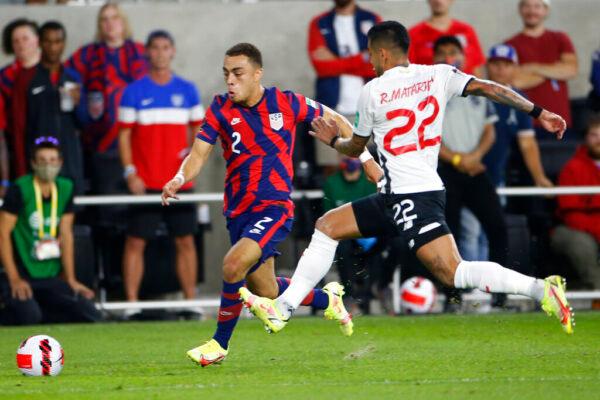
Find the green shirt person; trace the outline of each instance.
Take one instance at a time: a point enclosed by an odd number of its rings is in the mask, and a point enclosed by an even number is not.
[[[5,323],[23,324],[36,323],[50,320],[44,313],[46,307],[51,310],[56,322],[79,321],[91,321],[99,319],[99,314],[90,300],[95,293],[76,279],[74,263],[74,242],[72,229],[74,220],[73,205],[73,183],[68,179],[57,176],[62,166],[62,158],[57,140],[52,137],[41,137],[36,140],[32,155],[31,165],[34,172],[18,178],[9,189],[0,212],[0,257],[7,278],[0,281],[0,294],[5,307],[3,318]]]
[[[325,183],[323,188],[324,192],[323,206],[325,212],[357,199],[370,195],[376,192],[376,186],[367,179],[361,167],[361,163],[359,159],[347,157],[342,157],[340,161],[340,170],[328,178]]]

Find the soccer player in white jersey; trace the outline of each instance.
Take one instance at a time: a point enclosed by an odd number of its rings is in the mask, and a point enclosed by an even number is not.
[[[543,310],[557,317],[566,333],[572,333],[574,324],[572,311],[565,296],[565,282],[560,276],[551,276],[543,280],[526,276],[495,263],[462,260],[444,217],[445,193],[443,184],[436,172],[442,132],[442,122],[447,101],[454,97],[473,95],[482,96],[530,114],[548,131],[561,138],[566,128],[563,118],[537,106],[507,87],[462,73],[454,67],[442,64],[430,66],[410,64],[408,59],[409,37],[404,26],[398,22],[386,21],[374,26],[368,33],[371,61],[378,77],[366,84],[359,98],[357,123],[352,138],[341,138],[336,124],[319,119],[313,122],[313,135],[343,154],[356,157],[362,152],[370,137],[374,136],[384,173],[382,190],[377,194],[364,198],[330,211],[319,219],[311,241],[300,260],[289,287],[275,300],[259,297],[242,288],[240,294],[246,305],[265,325],[272,332],[278,332],[284,327],[302,299],[324,276],[332,264],[339,240],[361,237],[400,236],[417,257],[443,284],[461,289],[476,288],[488,292],[526,295],[540,302]]]

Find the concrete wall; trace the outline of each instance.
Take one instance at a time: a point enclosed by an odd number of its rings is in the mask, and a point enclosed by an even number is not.
[[[265,85],[274,85],[312,95],[314,74],[306,55],[307,25],[313,16],[331,7],[331,1],[270,1],[253,4],[198,2],[189,1],[182,4],[130,4],[124,6],[130,18],[136,39],[143,40],[148,32],[156,28],[166,28],[176,37],[178,52],[174,68],[182,75],[195,82],[202,92],[204,105],[209,103],[212,95],[223,90],[221,70],[223,53],[231,45],[241,41],[250,41],[263,50],[265,61]],[[590,55],[600,44],[600,35],[597,28],[600,5],[599,0],[553,0],[549,27],[565,31],[570,34],[579,55],[580,76],[570,84],[572,97],[583,97],[589,90]],[[453,9],[454,16],[475,26],[485,51],[492,45],[511,36],[521,28],[520,20],[517,14],[517,0],[457,0]],[[62,20],[68,30],[68,54],[94,37],[97,7],[33,6],[0,6],[0,27],[16,17],[25,16],[40,22],[50,19]],[[207,236],[207,248],[211,250],[206,254],[208,285],[214,291],[220,280],[220,261],[227,248],[227,236],[218,204],[211,206],[215,229]],[[365,6],[379,13],[385,19],[397,19],[409,27],[428,15],[428,6],[425,0],[406,0],[402,1],[380,1],[364,2]],[[196,186],[199,191],[221,191],[223,187],[224,165],[219,149]],[[0,55],[0,66],[10,61],[4,55]],[[288,267],[292,267],[288,258],[280,260]],[[288,242],[284,250],[292,249]]]

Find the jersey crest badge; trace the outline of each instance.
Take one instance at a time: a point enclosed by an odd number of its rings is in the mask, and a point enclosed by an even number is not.
[[[282,113],[272,113],[270,114],[269,115],[270,127],[274,130],[278,131],[279,130],[283,127],[283,117]]]
[[[179,94],[173,94],[171,97],[171,103],[176,107],[180,107],[183,105],[184,99],[183,95]]]

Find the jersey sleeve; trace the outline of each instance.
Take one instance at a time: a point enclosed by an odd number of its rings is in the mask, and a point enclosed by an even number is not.
[[[118,122],[120,126],[125,128],[134,126],[137,121],[137,109],[136,104],[135,93],[134,89],[131,85],[126,87],[121,98],[118,110]]]
[[[497,114],[496,109],[493,103],[489,100],[485,99],[486,103],[486,114],[485,123],[488,124],[492,124],[496,123],[499,119],[498,115]]]
[[[533,119],[528,115],[523,112],[514,111],[517,113],[517,128],[518,126],[517,135],[520,136],[535,136],[535,132],[533,126]]]
[[[562,32],[560,32],[556,35],[558,40],[558,41],[561,52],[561,55],[567,53],[576,53],[575,48],[571,40],[567,34]]]
[[[447,65],[439,65],[447,69],[446,89],[446,93],[447,101],[454,97],[459,96],[466,97],[465,93],[465,89],[468,83],[476,77],[466,74],[454,67]]]
[[[199,125],[203,120],[205,116],[205,112],[204,108],[201,103],[200,96],[199,92],[195,86],[191,84],[189,88],[189,103],[190,105],[189,114],[190,112],[189,119],[191,125]]]
[[[212,145],[215,144],[219,135],[223,130],[220,122],[217,115],[221,106],[218,100],[218,97],[215,97],[210,107],[206,113],[203,123],[200,130],[195,137],[206,142]]]
[[[370,83],[363,86],[360,94],[357,107],[357,112],[355,120],[353,133],[359,136],[366,137],[371,136],[374,123],[374,109],[371,97]]]
[[[284,93],[292,109],[296,123],[306,122],[309,123],[318,117],[323,116],[324,112],[323,106],[310,98],[300,94],[289,91],[285,91]]]

